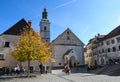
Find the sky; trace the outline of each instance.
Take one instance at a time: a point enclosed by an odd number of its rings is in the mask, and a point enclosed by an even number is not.
[[[44,7],[46,7],[48,14],[48,18],[51,23],[50,30],[51,28],[51,41],[55,39],[56,38],[68,28],[86,45],[91,38],[95,37],[98,33],[104,35],[106,35],[107,34],[118,26],[120,25],[120,0],[0,0],[0,34],[1,34],[12,26],[16,23],[23,18],[27,21],[30,20],[32,21],[32,25],[34,30],[38,33],[40,29],[39,24],[41,20]]]

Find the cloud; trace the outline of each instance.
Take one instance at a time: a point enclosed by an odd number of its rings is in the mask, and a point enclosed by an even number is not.
[[[63,7],[73,3],[77,1],[78,0],[71,0],[71,1],[61,4],[56,7],[57,8]]]

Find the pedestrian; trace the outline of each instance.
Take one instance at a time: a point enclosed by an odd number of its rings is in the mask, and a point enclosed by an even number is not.
[[[6,74],[8,75],[10,72],[9,68],[6,68]]]
[[[47,74],[47,67],[48,66],[44,65],[44,73]]]
[[[21,66],[20,70],[21,70],[22,75],[24,75],[25,74],[25,70],[24,66]]]
[[[69,76],[70,69],[69,65],[66,65],[65,68],[66,74],[68,74]]]
[[[14,69],[15,73],[18,75],[20,72],[20,68],[18,64],[17,64]]]
[[[40,74],[43,74],[43,64],[41,62],[39,65],[40,70]]]

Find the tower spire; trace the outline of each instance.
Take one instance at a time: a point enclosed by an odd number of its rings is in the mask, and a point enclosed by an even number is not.
[[[42,19],[47,19],[47,13],[48,15],[46,8],[44,8],[44,11],[42,13]]]

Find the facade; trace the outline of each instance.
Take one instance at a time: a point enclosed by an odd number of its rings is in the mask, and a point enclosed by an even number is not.
[[[7,30],[3,33],[0,35],[0,67],[14,67],[18,62],[12,57],[11,52],[15,50],[14,44],[18,42],[18,38],[22,31],[24,27],[24,26],[28,25],[26,21],[23,19],[21,20]]]
[[[39,25],[40,25],[40,33],[42,37],[42,39],[48,43],[54,44],[53,45],[53,58],[55,58],[56,62],[52,64],[53,67],[62,67],[66,64],[68,64],[72,66],[77,65],[84,65],[84,47],[83,49],[84,45],[83,43],[69,28],[66,30],[54,40],[51,43],[50,40],[50,23],[48,19],[48,14],[46,9],[45,7],[42,14],[42,18]],[[15,48],[14,44],[18,42],[18,39],[20,35],[23,30],[23,29],[27,29],[29,28],[23,28],[26,26],[31,27],[32,30],[31,24],[32,26],[31,21],[26,22],[24,19],[21,19],[21,20],[11,27],[6,31],[0,35],[0,67],[7,67],[12,68],[18,63],[22,64],[25,68],[26,70],[27,68],[27,62],[18,62],[12,57],[11,52],[16,49]],[[38,63],[38,61],[31,61],[31,65],[35,70],[39,70]],[[46,62],[48,63],[44,63],[44,65],[51,67],[51,66],[51,62]]]
[[[53,59],[54,57],[56,61],[53,66],[56,67],[62,67],[67,64],[69,64],[71,67],[76,65],[81,66],[79,65],[84,65],[84,45],[82,41],[75,36],[77,35],[74,35],[74,34],[69,28],[66,30],[61,34],[54,40],[53,39],[52,45],[53,43]]]
[[[88,66],[93,66],[99,63],[98,61],[99,59],[99,54],[98,56],[99,50],[98,45],[99,41],[101,41],[103,39],[104,35],[97,34],[99,35],[96,36],[90,40],[89,39],[89,43],[86,45],[84,53],[85,60],[85,64],[90,65]]]
[[[18,36],[12,35],[0,35],[0,67],[9,67],[7,66],[12,67],[15,65],[16,65],[17,61],[12,57],[11,52],[15,49],[14,44],[14,42],[15,44],[18,39]]]
[[[94,44],[92,41],[89,42],[85,49],[85,53],[84,51],[85,55],[83,56],[85,56],[85,60],[86,64],[94,66],[95,64],[95,60],[98,60],[96,62],[98,63],[96,64],[102,65],[111,64],[115,64],[116,62],[118,63],[120,59],[120,33],[119,35],[120,30],[120,26],[119,26],[117,27],[109,33],[107,35],[103,36],[100,38],[97,36],[96,39],[97,37],[96,41],[94,37],[93,40],[94,38],[95,42]],[[92,48],[96,43],[96,46],[93,50]]]

